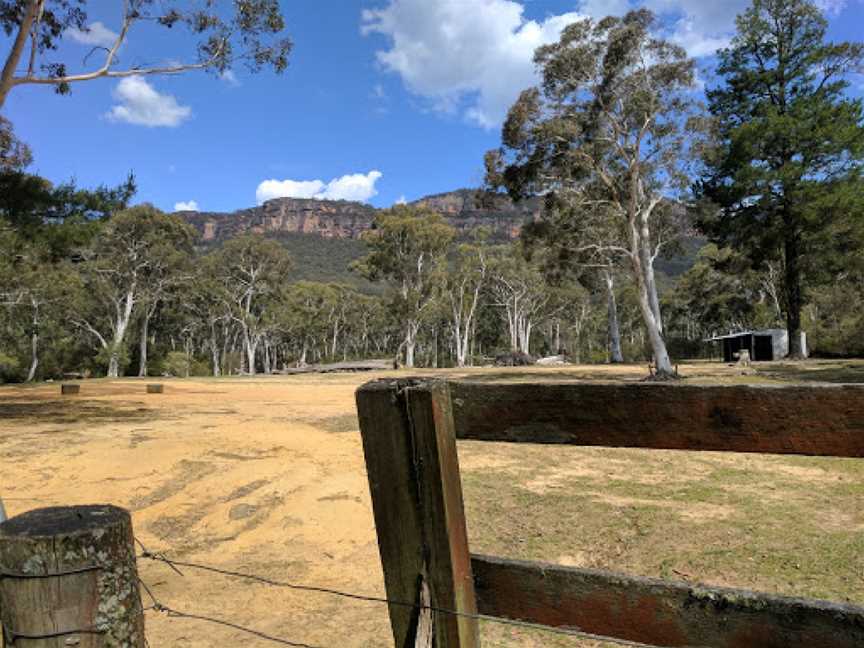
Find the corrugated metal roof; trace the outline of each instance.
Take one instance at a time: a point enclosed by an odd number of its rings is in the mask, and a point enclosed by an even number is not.
[[[751,335],[772,335],[786,333],[786,329],[763,329],[759,330],[743,331],[705,339],[702,341],[718,341]]]

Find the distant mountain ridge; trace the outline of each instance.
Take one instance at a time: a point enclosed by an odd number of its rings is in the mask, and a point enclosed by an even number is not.
[[[231,212],[206,212],[182,211],[177,213],[197,229],[205,243],[218,243],[245,233],[256,233],[272,235],[287,233],[311,234],[330,239],[359,239],[364,232],[371,228],[375,215],[381,210],[361,202],[289,198],[277,198],[266,202],[259,206]],[[471,188],[427,196],[410,204],[429,207],[442,214],[462,235],[479,226],[489,227],[493,238],[510,240],[518,237],[523,223],[538,216],[541,208],[540,201],[533,199],[514,204],[507,196],[497,195],[484,199],[482,205],[476,198],[476,191]]]

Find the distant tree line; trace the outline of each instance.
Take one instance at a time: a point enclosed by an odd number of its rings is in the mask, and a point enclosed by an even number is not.
[[[806,330],[814,350],[825,355],[864,355],[864,107],[847,93],[850,75],[864,64],[864,44],[826,42],[826,19],[810,0],[757,0],[737,19],[738,30],[729,47],[718,53],[717,85],[707,91],[707,107],[698,102],[694,64],[680,47],[657,37],[654,16],[647,10],[567,26],[558,42],[538,49],[535,58],[542,82],[522,93],[503,124],[501,146],[486,154],[486,185],[478,197],[505,190],[514,200],[540,196],[544,206],[540,219],[525,226],[520,241],[493,245],[482,227],[461,240],[441,215],[421,206],[398,206],[380,213],[364,239],[366,254],[350,264],[352,274],[383,289],[364,292],[349,284],[303,280],[286,247],[276,240],[247,234],[205,249],[187,222],[147,205],[130,206],[136,188],[133,176],[119,186],[83,190],[70,183],[56,186],[25,171],[33,155],[0,117],[0,380],[37,380],[71,372],[108,375],[269,373],[293,365],[360,358],[393,358],[407,366],[461,366],[566,352],[574,362],[652,361],[659,377],[672,375],[674,358],[702,357],[711,352],[703,340],[715,334],[750,328],[784,326],[790,330],[791,355],[800,355],[796,332]],[[696,240],[705,244],[677,276],[661,270]]]

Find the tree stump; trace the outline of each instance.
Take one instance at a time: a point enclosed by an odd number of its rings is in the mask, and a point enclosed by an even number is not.
[[[145,648],[143,609],[141,605],[131,518],[127,511],[110,505],[39,508],[0,523],[0,618],[7,648],[58,648],[72,646],[79,648]]]
[[[164,386],[161,384],[148,384],[145,391],[149,394],[162,394],[164,391]]]
[[[80,385],[76,384],[61,384],[61,394],[66,395],[75,395],[80,393]]]

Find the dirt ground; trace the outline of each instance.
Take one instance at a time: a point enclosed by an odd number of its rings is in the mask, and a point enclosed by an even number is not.
[[[141,380],[83,381],[80,396],[60,398],[58,385],[0,386],[0,492],[11,515],[44,505],[111,503],[131,509],[136,533],[148,548],[176,558],[293,581],[378,596],[384,593],[353,396],[359,384],[387,373],[279,377],[167,380],[164,395],[147,395]],[[460,442],[459,449],[472,551],[807,596],[864,604],[864,460],[556,447]],[[310,646],[355,648],[391,645],[386,608],[380,605],[270,587],[186,569],[181,577],[162,564],[141,560],[139,573],[158,598],[176,610],[217,618]],[[736,368],[704,364],[681,367],[688,380],[724,382],[814,380],[864,382],[864,362],[763,365],[755,375],[742,376]],[[227,627],[149,612],[145,623],[151,647],[266,646],[271,643]],[[570,367],[557,369],[494,370],[496,380],[641,378],[645,368]],[[484,646],[596,646],[600,644],[484,624]],[[457,375],[478,380],[491,371],[475,370]]]

